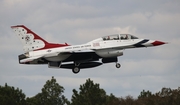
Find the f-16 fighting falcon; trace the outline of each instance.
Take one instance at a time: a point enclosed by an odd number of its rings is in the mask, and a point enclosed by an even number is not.
[[[106,63],[116,63],[116,68],[120,68],[121,66],[118,62],[118,61],[117,57],[123,55],[123,50],[132,48],[149,47],[161,45],[165,44],[165,42],[154,40],[145,39],[141,39],[133,35],[127,34],[117,34],[104,36],[91,41],[84,44],[78,45],[70,45],[66,43],[62,44],[50,43],[42,38],[38,35],[23,25],[16,25],[18,26],[13,26],[11,27],[15,33],[22,43],[23,46],[24,54],[19,55],[19,63],[22,64],[26,64],[30,65],[35,64],[39,65],[40,64],[47,64],[49,68],[61,68],[72,69],[73,74],[74,73],[79,73],[80,69],[96,67]]]

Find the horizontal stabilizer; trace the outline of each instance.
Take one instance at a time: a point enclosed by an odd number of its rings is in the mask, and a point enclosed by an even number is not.
[[[34,56],[36,57],[32,57],[20,60],[21,65],[22,64],[25,63],[30,62],[37,59],[43,57],[41,56]]]

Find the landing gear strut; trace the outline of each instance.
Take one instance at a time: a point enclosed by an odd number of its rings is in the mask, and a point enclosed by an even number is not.
[[[72,72],[76,74],[80,72],[80,68],[79,67],[80,63],[74,63],[75,65],[73,69],[72,68]]]
[[[120,68],[121,66],[121,64],[120,63],[116,63],[116,68]]]

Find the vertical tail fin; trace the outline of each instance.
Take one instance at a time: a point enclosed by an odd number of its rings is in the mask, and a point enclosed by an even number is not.
[[[45,40],[39,36],[35,33],[33,32],[29,29],[23,25],[19,25],[15,26],[11,26],[11,27],[22,43],[23,45],[23,50],[26,52],[37,50],[40,50],[50,48],[54,48],[59,47],[68,46],[68,44],[59,44],[49,43]]]

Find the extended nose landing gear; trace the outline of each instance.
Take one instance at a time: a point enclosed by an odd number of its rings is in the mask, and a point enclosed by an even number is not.
[[[116,68],[120,68],[121,66],[119,62],[118,64],[118,60],[117,57],[113,57],[111,58],[102,58],[102,62],[105,63],[110,63],[114,62],[112,63],[116,62]]]
[[[120,68],[121,66],[121,64],[120,63],[116,63],[116,68]]]

